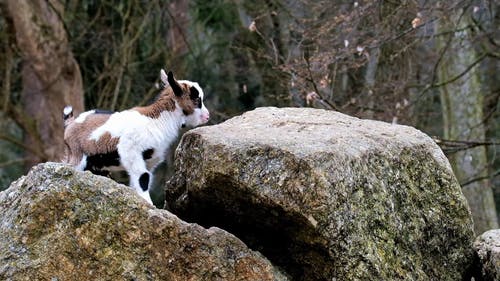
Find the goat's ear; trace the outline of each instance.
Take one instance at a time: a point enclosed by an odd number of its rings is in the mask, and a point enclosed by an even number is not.
[[[182,96],[183,94],[183,92],[179,84],[175,79],[173,74],[170,70],[167,75],[167,79],[168,83],[172,88],[173,91],[176,96]]]
[[[168,87],[169,83],[168,84],[168,79],[167,74],[166,74],[164,69],[161,69],[160,74],[160,89],[164,89]]]

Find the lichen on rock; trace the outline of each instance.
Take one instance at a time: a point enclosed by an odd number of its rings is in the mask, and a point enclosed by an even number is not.
[[[471,215],[459,185],[443,153],[430,137],[411,127],[359,119],[330,111],[300,108],[259,108],[217,125],[193,129],[184,135],[176,152],[175,165],[176,175],[166,184],[167,207],[186,221],[201,223],[204,227],[217,226],[236,235],[252,248],[261,252],[275,264],[281,267],[295,280],[396,280],[459,280],[466,276],[473,257],[471,245],[474,237]]]
[[[152,207],[127,186],[118,184],[109,179],[86,172],[78,172],[64,164],[46,163],[34,167],[26,176],[13,183],[10,188],[0,194],[0,211],[2,215],[0,227],[0,280],[281,280],[287,279],[260,254],[249,249],[238,239],[225,231],[215,227],[207,229],[195,224],[186,223],[167,211]]]

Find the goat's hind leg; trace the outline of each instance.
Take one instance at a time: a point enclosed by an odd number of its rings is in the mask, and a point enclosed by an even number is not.
[[[149,189],[152,181],[152,175],[146,168],[146,163],[142,158],[142,154],[133,154],[129,153],[121,157],[121,161],[123,166],[129,175],[130,181],[129,183],[131,187],[135,189],[137,193],[152,205],[152,201],[149,193]]]

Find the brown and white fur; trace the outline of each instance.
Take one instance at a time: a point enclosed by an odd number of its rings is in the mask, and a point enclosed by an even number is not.
[[[180,128],[186,126],[196,126],[206,123],[209,118],[209,112],[203,103],[204,94],[198,83],[185,80],[176,81],[171,71],[167,75],[162,68],[160,73],[161,79],[161,93],[155,102],[148,106],[133,108],[119,112],[107,112],[92,110],[82,113],[74,119],[71,106],[67,106],[64,110],[64,120],[65,124],[64,139],[66,146],[64,162],[71,164],[78,170],[88,170],[96,174],[105,174],[111,171],[125,170],[129,176],[129,185],[133,188],[146,200],[152,204],[149,191],[152,180],[152,173],[159,163],[164,162],[166,151],[178,136]]]

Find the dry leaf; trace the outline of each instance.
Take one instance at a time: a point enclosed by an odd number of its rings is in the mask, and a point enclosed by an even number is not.
[[[307,105],[310,105],[311,103],[319,98],[319,96],[316,92],[312,91],[314,92],[309,92],[306,96],[306,101]]]
[[[252,21],[248,28],[251,32],[255,32],[257,30],[255,21]]]
[[[413,28],[416,28],[422,24],[422,20],[421,18],[417,16],[417,17],[413,19],[411,23]]]

